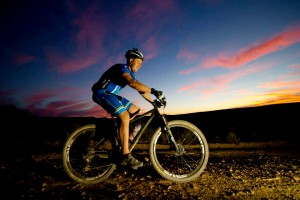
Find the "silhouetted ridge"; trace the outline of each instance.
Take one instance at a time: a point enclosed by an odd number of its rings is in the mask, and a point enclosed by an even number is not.
[[[0,116],[5,118],[6,117],[32,117],[35,116],[28,111],[20,109],[13,105],[0,105]]]
[[[300,103],[287,103],[285,104],[268,105],[264,106],[230,109],[205,112],[191,113],[190,114],[174,115],[169,116],[169,120],[180,118],[192,122],[202,130],[210,142],[225,141],[225,137],[230,131],[234,130],[237,135],[240,136],[243,141],[258,140],[292,140],[300,137],[299,130],[299,120],[298,118],[300,110]]]
[[[188,121],[196,125],[203,132],[209,143],[225,143],[229,142],[228,137],[229,134],[236,136],[241,142],[264,141],[284,140],[285,141],[296,141],[300,138],[299,129],[299,121],[300,103],[290,103],[288,104],[269,105],[267,106],[242,108],[203,112],[178,115],[167,115],[168,120],[180,119]],[[51,143],[59,141],[62,144],[73,131],[80,126],[92,123],[97,123],[106,128],[111,121],[105,118],[83,117],[38,117],[31,114],[27,111],[22,110],[10,105],[0,106],[1,128],[2,126],[0,147],[4,150],[8,147],[23,149],[19,153],[24,151],[29,148],[29,152],[34,150],[31,148],[40,149],[49,147],[45,143]],[[156,130],[158,123],[155,121],[149,125],[151,129]]]

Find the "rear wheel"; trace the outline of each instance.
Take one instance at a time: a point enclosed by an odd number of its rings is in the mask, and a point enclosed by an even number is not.
[[[209,155],[209,150],[207,142],[205,137],[201,131],[194,125],[189,122],[181,120],[174,120],[167,123],[177,144],[177,150],[168,133],[160,128],[158,128],[152,137],[150,144],[149,150],[150,158],[154,168],[161,176],[170,181],[175,182],[186,182],[191,181],[197,178],[204,170],[207,164]]]
[[[116,167],[116,165],[113,161],[112,157],[113,156],[112,146],[109,140],[104,138],[102,134],[96,133],[96,125],[90,124],[81,127],[74,131],[67,140],[64,146],[63,151],[63,163],[65,170],[70,177],[75,181],[82,184],[95,184],[100,182],[108,178],[112,174]]]

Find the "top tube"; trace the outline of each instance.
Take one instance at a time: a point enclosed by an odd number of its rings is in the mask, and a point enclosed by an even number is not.
[[[148,114],[151,113],[151,115],[152,115],[155,109],[154,107],[153,109],[152,109],[141,115],[137,115],[135,118],[130,121],[130,123],[134,122],[142,118]]]

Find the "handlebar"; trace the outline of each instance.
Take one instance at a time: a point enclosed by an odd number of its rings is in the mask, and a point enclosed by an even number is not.
[[[153,105],[154,107],[158,107],[159,108],[163,106],[165,108],[167,103],[166,100],[166,99],[162,92],[158,95],[155,95],[156,99],[154,100]]]

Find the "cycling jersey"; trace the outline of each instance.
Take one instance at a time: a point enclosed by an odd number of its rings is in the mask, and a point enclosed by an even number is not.
[[[123,73],[127,73],[130,74],[133,79],[136,80],[134,73],[129,70],[127,65],[125,64],[118,64],[114,65],[105,72],[98,81],[94,84],[92,88],[93,92],[94,92],[100,89],[104,89],[109,92],[115,94],[119,94],[120,90],[125,87],[128,83],[127,82],[123,77],[122,75]]]
[[[106,110],[110,113],[117,116],[131,107],[132,103],[125,98],[118,95],[121,89],[125,87],[129,83],[122,77],[123,73],[129,73],[133,79],[136,80],[134,73],[129,70],[127,64],[116,64],[109,68],[93,86],[92,88],[93,94],[93,100],[100,105]]]

